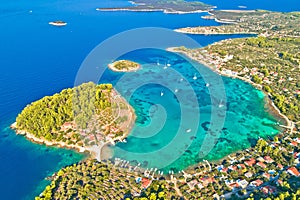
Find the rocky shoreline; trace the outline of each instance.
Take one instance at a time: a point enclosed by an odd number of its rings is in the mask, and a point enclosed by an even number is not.
[[[29,140],[35,143],[42,144],[48,146],[53,146],[61,148],[66,148],[75,150],[79,152],[79,153],[90,152],[87,148],[75,145],[71,145],[64,143],[66,142],[49,141],[39,138],[30,133],[27,132],[23,130],[18,130],[17,126],[15,121],[10,127],[11,129],[15,130],[17,135],[21,135],[25,137]]]

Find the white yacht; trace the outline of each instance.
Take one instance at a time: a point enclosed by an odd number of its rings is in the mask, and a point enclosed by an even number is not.
[[[193,78],[195,81],[197,78],[196,73]]]

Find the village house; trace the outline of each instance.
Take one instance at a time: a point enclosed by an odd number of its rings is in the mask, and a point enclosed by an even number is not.
[[[261,191],[266,195],[268,195],[273,194],[277,192],[275,187],[271,186],[265,186],[261,188]]]
[[[246,176],[244,177],[250,178],[254,175],[250,172],[248,172],[244,174]]]
[[[221,169],[220,172],[227,173],[228,169],[226,166],[225,168]]]
[[[143,190],[144,189],[147,189],[151,184],[152,181],[147,178],[143,177],[141,181],[142,185]]]
[[[254,158],[250,158],[249,160],[245,161],[245,164],[248,166],[253,166],[256,162]]]
[[[298,168],[292,167],[291,167],[286,171],[290,174],[298,177],[300,174],[298,170],[296,169]]]
[[[268,77],[264,77],[263,80],[265,83],[270,84],[271,82]]]
[[[232,165],[227,168],[230,169],[232,171],[233,171],[237,170],[237,166],[233,165],[235,166]]]
[[[241,170],[246,169],[246,166],[243,164],[239,164],[237,165],[238,169],[243,169]]]
[[[233,190],[240,187],[238,183],[233,180],[228,181],[230,180],[226,180],[225,183],[229,189]]]
[[[237,184],[242,188],[244,189],[245,188],[248,186],[248,181],[244,180],[237,180]]]
[[[271,175],[268,173],[263,173],[262,176],[267,179],[270,180]]]
[[[276,185],[278,186],[282,186],[283,185],[283,181],[279,179],[276,181]]]
[[[214,178],[210,177],[204,177],[199,180],[202,182],[203,186],[205,186],[205,187],[209,184],[214,182]]]
[[[264,169],[267,167],[264,163],[260,162],[259,162],[255,165],[257,165],[263,168]]]
[[[271,158],[269,157],[271,156],[265,156],[265,158],[264,156],[265,162],[269,163],[273,163],[275,161]]]
[[[256,180],[251,182],[250,185],[250,186],[257,187],[258,187],[263,184],[263,181],[259,179]]]
[[[290,143],[290,145],[295,147],[299,144],[295,141],[293,141]]]
[[[61,130],[64,131],[68,131],[69,129],[74,130],[75,128],[75,123],[71,122],[66,122],[61,126]]]
[[[259,157],[256,159],[260,162],[263,162],[264,164],[265,159],[263,157]]]
[[[277,166],[278,169],[282,170],[284,168],[282,164],[278,163]]]

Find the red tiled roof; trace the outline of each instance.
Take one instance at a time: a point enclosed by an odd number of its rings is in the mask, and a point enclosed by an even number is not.
[[[277,184],[282,185],[283,183],[283,181],[279,179],[278,181],[277,179]]]
[[[268,179],[270,179],[270,174],[266,173],[264,173],[263,176],[264,177]]]
[[[141,180],[142,184],[142,187],[146,189],[147,188],[150,186],[151,182],[152,181],[146,178],[142,178],[142,182]]]
[[[245,169],[247,167],[243,164],[239,164],[237,165],[239,169]]]
[[[283,169],[283,165],[279,163],[278,162],[277,166],[279,169]]]
[[[263,186],[265,187],[261,188],[261,191],[265,194],[273,194],[276,190],[276,188],[271,186]]]
[[[298,170],[294,167],[292,167],[287,170],[290,174],[297,176],[299,176],[300,174]]]
[[[250,158],[249,160],[245,161],[245,164],[249,166],[253,166],[256,162],[254,158]]]
[[[290,144],[293,146],[297,146],[298,143],[296,141],[292,141]]]
[[[226,173],[228,170],[228,168],[224,168],[220,170],[222,171],[220,172],[222,172]]]
[[[238,188],[239,186],[235,181],[234,183],[230,183],[228,186],[228,187],[233,188]]]
[[[267,163],[271,163],[275,161],[269,156],[265,156],[264,158]]]
[[[264,163],[260,162],[258,162],[257,165],[263,168],[266,168],[266,165]]]
[[[203,183],[204,185],[208,185],[209,183],[213,183],[214,182],[214,178],[210,177],[206,178],[202,178],[200,179]]]
[[[251,182],[251,184],[252,184],[258,187],[259,186],[264,183],[262,182],[264,181],[262,181],[259,179],[256,180]]]

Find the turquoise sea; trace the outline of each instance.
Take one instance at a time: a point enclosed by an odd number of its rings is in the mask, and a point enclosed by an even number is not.
[[[67,150],[57,149],[31,143],[21,136],[16,136],[9,126],[15,119],[18,113],[29,103],[46,95],[50,95],[65,88],[73,86],[76,74],[83,60],[94,47],[107,38],[122,31],[140,27],[163,27],[172,29],[180,27],[203,25],[218,25],[213,21],[202,20],[200,16],[206,14],[167,15],[159,12],[149,13],[119,12],[98,12],[94,9],[101,6],[111,6],[130,5],[124,0],[115,1],[77,0],[71,2],[66,0],[39,1],[35,0],[25,1],[18,0],[14,1],[0,0],[0,20],[2,27],[0,33],[0,154],[0,199],[30,199],[39,194],[48,183],[44,178],[52,174],[62,167],[79,161],[86,156]],[[261,120],[271,123],[277,121],[264,111],[263,100],[260,93],[247,84],[240,81],[224,78],[228,98],[230,119],[226,119],[225,128],[222,133],[222,138],[214,149],[206,158],[213,159],[221,157],[227,153],[249,146],[252,140],[257,137],[275,134],[277,130],[270,126],[262,125]],[[138,127],[149,125],[149,108],[154,103],[166,104],[176,117],[178,105],[170,91],[164,90],[164,98],[157,98],[162,88],[153,86],[136,91],[130,101],[131,105],[136,109],[138,116],[136,126],[128,140],[128,144],[117,144],[124,149],[132,151],[152,151],[168,142],[176,125],[176,119],[168,119],[166,125],[157,136],[153,136],[150,142],[142,146],[136,146],[140,141]],[[193,70],[186,61],[174,54],[151,49],[147,49],[140,52],[134,52],[126,56],[149,66],[159,58],[170,60],[174,69],[178,69],[192,84],[193,88],[203,96],[203,104],[199,107],[205,111],[205,106],[211,103],[205,99],[206,90],[199,74],[198,83],[192,81]],[[197,145],[202,142],[201,133],[203,133],[202,129],[208,125],[205,116],[201,120],[199,125],[200,129],[197,138],[179,160],[169,167],[180,169],[198,161]],[[231,36],[191,36],[202,46],[227,38],[243,37],[239,35]],[[298,2],[294,1],[293,6],[272,1],[272,10],[299,10]],[[68,22],[68,26],[60,28],[49,26],[48,21],[63,20]],[[267,9],[261,1],[250,1],[247,6]],[[120,76],[111,72],[107,72],[106,80],[113,82]],[[236,8],[236,1],[227,1],[223,8]],[[242,120],[235,125],[241,129],[237,136],[233,125],[238,120]],[[148,160],[148,166],[155,165],[152,160]],[[218,7],[222,8],[222,3],[218,0]],[[134,161],[136,158],[127,158]],[[258,134],[256,130],[262,130]]]
[[[116,147],[111,147],[114,157],[129,160],[132,164],[141,163],[144,168],[155,168],[162,169],[165,173],[171,170],[176,172],[207,159],[211,161],[218,160],[231,153],[252,146],[259,137],[275,136],[278,132],[278,127],[276,123],[281,120],[271,115],[266,104],[264,94],[250,85],[238,79],[233,79],[223,76],[220,83],[216,80],[220,77],[206,67],[173,53],[155,49],[145,49],[132,52],[121,57],[121,59],[131,59],[143,64],[140,71],[132,73],[125,78],[119,78],[121,74],[110,72],[102,82],[114,82],[116,88],[130,103],[134,108],[137,115],[136,124],[128,138],[126,143],[117,143]],[[222,85],[224,85],[226,99],[221,99]],[[217,123],[220,123],[221,131],[217,131]],[[165,67],[165,63],[169,63],[171,69]],[[143,86],[134,91],[137,85]],[[214,116],[213,107],[218,114]],[[175,69],[180,75],[174,74]]]

